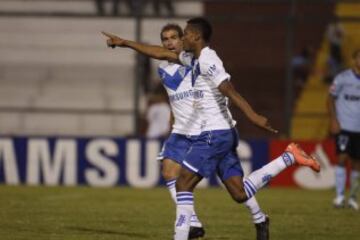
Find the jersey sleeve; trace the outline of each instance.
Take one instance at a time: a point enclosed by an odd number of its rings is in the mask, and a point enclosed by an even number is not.
[[[205,58],[200,60],[200,69],[201,73],[205,75],[207,79],[214,83],[217,88],[223,81],[228,80],[230,80],[231,76],[227,73],[224,67],[222,62],[216,54],[211,54],[213,55],[209,55]]]
[[[178,57],[181,64],[185,66],[189,66],[191,67],[192,65],[193,55],[192,53],[188,53],[188,52],[183,51],[181,52],[180,53]]]
[[[342,88],[342,79],[341,75],[337,75],[339,76],[336,76],[334,80],[329,89],[329,93],[334,97],[337,97],[339,94]]]

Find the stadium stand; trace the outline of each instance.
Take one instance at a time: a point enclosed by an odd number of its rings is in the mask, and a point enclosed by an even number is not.
[[[134,52],[128,51],[115,52],[105,46],[104,39],[99,32],[103,30],[118,33],[129,39],[135,39],[135,20],[131,18],[99,18],[95,17],[95,10],[93,1],[87,0],[67,1],[53,0],[31,1],[1,1],[1,12],[6,11],[25,14],[16,17],[3,15],[0,18],[0,31],[2,35],[0,42],[0,134],[19,135],[23,134],[36,135],[93,135],[122,136],[133,133],[134,125],[134,73],[135,59]],[[149,19],[144,24],[143,41],[151,43],[159,43],[159,32],[162,25],[168,21],[164,19]],[[201,5],[187,4],[180,4],[179,11],[187,11],[201,13]],[[78,14],[80,16],[54,16],[44,19],[41,14],[55,12]],[[142,109],[145,105],[145,98],[140,99]],[[36,13],[40,16],[26,16],[27,13]]]
[[[310,77],[299,98],[295,106],[295,113],[292,122],[292,138],[297,139],[323,139],[327,137],[328,133],[329,122],[326,105],[326,101],[328,94],[328,85],[323,81],[329,52],[329,44],[325,36],[320,49],[319,49],[315,66],[315,71]],[[348,67],[350,65],[351,57],[351,51],[360,43],[360,23],[356,22],[343,22],[342,24],[346,33],[343,45],[343,55]],[[360,5],[356,3],[338,3],[334,11],[334,15],[341,17],[360,17]]]
[[[76,135],[81,134],[90,135],[94,133],[94,126],[98,129],[103,128],[102,134],[125,134],[132,127],[132,117],[126,115],[121,117],[123,110],[131,113],[132,108],[133,76],[133,70],[134,58],[131,52],[124,52],[122,56],[111,54],[107,50],[99,33],[103,29],[122,29],[128,37],[133,38],[133,20],[116,21],[93,19],[53,19],[25,18],[0,18],[0,28],[5,37],[0,40],[1,86],[1,103],[2,111],[0,125],[2,133],[9,134],[23,133],[34,134],[55,134]],[[81,122],[91,123],[92,111],[100,118],[108,118],[113,120],[90,126]],[[14,122],[22,122],[21,126],[15,125],[5,118],[16,118],[16,115],[23,119]],[[119,124],[114,118],[121,118]],[[5,112],[12,112],[10,116]],[[107,122],[113,122],[110,126]]]
[[[238,22],[227,19],[215,23],[213,47],[219,52],[232,76],[233,82],[239,90],[259,112],[267,116],[274,126],[280,130],[280,134],[285,137],[286,125],[284,117],[286,72],[287,62],[287,31],[287,23],[290,1],[271,4],[267,3],[258,3],[255,8],[252,3],[207,4],[206,13],[215,15],[224,12],[238,18]],[[320,16],[325,19],[331,17],[333,13],[333,4],[329,3],[317,4],[297,3],[296,17],[298,17],[293,29],[296,33],[293,37],[294,49],[300,49],[307,44],[311,43],[316,48],[320,45],[326,24],[325,20],[317,21],[309,16]],[[242,137],[249,138],[274,137],[248,123],[240,112],[234,109],[235,118],[240,120],[238,126]]]

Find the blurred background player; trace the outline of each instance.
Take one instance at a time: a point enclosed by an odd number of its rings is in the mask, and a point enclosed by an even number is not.
[[[336,137],[336,144],[338,159],[338,164],[335,171],[336,173],[335,179],[336,197],[333,202],[335,207],[344,207],[345,203],[346,175],[346,164],[347,160],[350,160],[352,167],[350,177],[350,195],[348,201],[348,206],[356,210],[360,210],[358,204],[356,201],[356,195],[359,188],[360,156],[360,48],[354,51],[353,56],[353,68],[343,71],[336,76],[330,88],[330,93],[328,101],[328,107],[331,121],[330,130]]]

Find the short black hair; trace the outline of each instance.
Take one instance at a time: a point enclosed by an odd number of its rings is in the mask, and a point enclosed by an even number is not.
[[[160,35],[160,39],[163,40],[163,38],[162,34],[167,31],[172,30],[176,31],[178,34],[179,38],[182,38],[183,36],[183,31],[181,27],[177,24],[173,23],[168,23],[170,24],[166,24],[162,29]]]
[[[193,18],[187,21],[187,25],[188,24],[192,26],[201,33],[203,39],[206,43],[210,42],[212,34],[212,27],[210,23],[207,19],[200,17],[195,17],[197,18]]]
[[[360,48],[358,48],[354,50],[352,56],[354,59],[358,56],[359,53],[360,55]]]

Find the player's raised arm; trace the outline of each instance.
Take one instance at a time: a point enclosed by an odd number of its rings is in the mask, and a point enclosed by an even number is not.
[[[107,43],[108,47],[112,47],[113,48],[118,47],[129,48],[133,49],[138,52],[153,58],[160,60],[167,60],[167,61],[179,63],[178,56],[177,52],[172,51],[160,46],[156,46],[144,44],[124,39],[117,36],[113,34],[105,32],[102,32],[103,36],[104,34],[108,39],[107,38]]]
[[[255,112],[248,102],[236,91],[230,81],[229,81],[224,80],[218,87],[221,93],[228,97],[246,116],[250,121],[256,125],[269,131],[274,133],[278,133],[278,130],[274,129],[269,123],[267,118]]]

